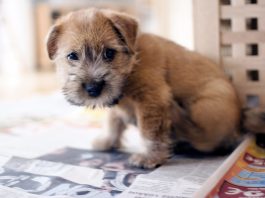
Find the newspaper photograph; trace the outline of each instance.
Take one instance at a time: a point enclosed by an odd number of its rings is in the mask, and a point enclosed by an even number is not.
[[[0,177],[0,185],[17,189],[30,193],[35,194],[49,196],[61,195],[65,195],[75,197],[109,197],[117,193],[114,191],[102,191],[104,190],[89,185],[79,184],[70,181],[59,177],[53,176],[45,176],[37,174],[33,174],[25,172],[21,172],[12,170],[11,169],[1,168]]]
[[[153,170],[151,169],[143,169],[139,168],[129,165],[128,160],[130,156],[130,153],[121,152],[116,150],[104,151],[97,151],[67,147],[60,149],[48,154],[42,156],[37,159],[58,162],[80,166],[88,167],[98,169],[113,171],[123,171],[128,172],[147,173]]]
[[[115,150],[109,151],[89,151],[84,149],[80,149],[67,147],[41,157],[38,159],[57,162],[61,162],[78,166],[87,167],[102,171],[103,175],[101,179],[101,188],[106,189],[110,189],[115,191],[122,192],[128,188],[134,181],[137,176],[141,174],[146,174],[152,171],[152,169],[143,169],[134,167],[128,164],[128,159],[130,155],[126,153]]]
[[[248,138],[242,143],[219,169],[209,178],[200,191],[199,190],[195,197],[220,198],[255,198],[253,197],[264,198],[265,196],[265,149],[258,146],[257,145],[254,138]]]

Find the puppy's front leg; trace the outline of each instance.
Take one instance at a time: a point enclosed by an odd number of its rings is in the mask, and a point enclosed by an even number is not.
[[[153,168],[163,163],[167,160],[170,155],[170,150],[169,148],[171,144],[170,138],[171,128],[171,124],[169,104],[161,102],[161,104],[159,100],[155,100],[154,102],[147,101],[138,103],[136,108],[138,126],[147,146],[146,150],[142,153],[135,154],[131,157],[129,161],[132,165],[140,167],[149,168]]]
[[[120,116],[116,111],[115,109],[111,109],[108,113],[103,131],[103,132],[102,136],[98,137],[93,143],[93,148],[97,150],[108,150],[114,147],[119,147],[121,143],[120,144],[120,139],[123,132],[126,128],[126,126],[124,122]]]

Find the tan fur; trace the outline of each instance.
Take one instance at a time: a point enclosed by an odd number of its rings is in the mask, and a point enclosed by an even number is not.
[[[240,107],[237,95],[233,87],[227,79],[222,69],[207,59],[196,53],[187,50],[172,42],[157,36],[138,32],[137,22],[132,18],[126,15],[105,10],[90,9],[72,13],[58,21],[51,31],[48,37],[47,47],[50,56],[63,71],[65,83],[63,89],[67,99],[73,104],[94,107],[104,107],[109,106],[122,95],[118,105],[114,105],[110,110],[109,125],[107,134],[103,139],[96,142],[95,146],[101,149],[107,149],[119,143],[119,139],[126,126],[130,123],[137,125],[148,146],[148,152],[135,154],[131,157],[130,162],[135,165],[150,168],[162,163],[169,157],[171,144],[181,139],[188,141],[196,148],[202,151],[212,151],[225,141],[232,141],[236,139],[240,116]],[[106,85],[101,95],[96,98],[90,98],[82,88],[81,84],[96,78],[104,78]],[[112,63],[107,63],[102,60],[102,52],[106,46],[114,48],[118,51]],[[69,62],[65,56],[73,50],[78,52],[80,61]],[[84,51],[84,46],[89,46],[95,60],[88,60]],[[125,44],[117,35],[114,30],[116,27],[124,38]],[[172,140],[172,135],[177,138]]]
[[[254,108],[252,109],[245,109],[242,120],[242,130],[246,132],[250,132],[254,134],[263,133],[264,135],[265,131],[265,114],[264,109],[260,108]]]

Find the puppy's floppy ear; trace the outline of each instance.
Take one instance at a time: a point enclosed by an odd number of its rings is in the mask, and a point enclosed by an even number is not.
[[[51,60],[54,60],[55,58],[55,57],[57,50],[58,47],[57,46],[58,39],[60,32],[60,27],[59,25],[55,25],[51,27],[46,39],[46,44],[48,55]]]
[[[110,19],[114,28],[115,33],[117,34],[121,41],[125,42],[128,46],[131,51],[133,51],[138,31],[138,22],[132,17],[126,14],[122,13],[115,12],[107,10],[104,11],[106,17]]]

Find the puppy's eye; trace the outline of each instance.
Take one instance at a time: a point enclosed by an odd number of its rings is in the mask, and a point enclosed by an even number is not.
[[[79,60],[78,55],[76,52],[71,52],[71,53],[67,55],[67,59],[70,60],[76,60],[74,61]]]
[[[116,50],[115,49],[107,48],[106,48],[104,52],[103,57],[106,61],[112,61],[114,59],[116,54]]]

